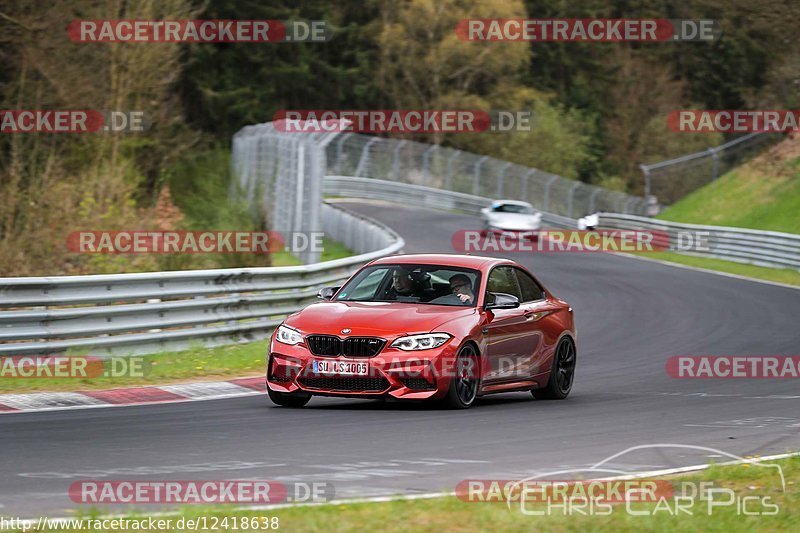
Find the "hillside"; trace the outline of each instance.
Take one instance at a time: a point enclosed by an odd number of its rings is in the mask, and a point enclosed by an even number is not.
[[[698,190],[665,210],[658,218],[680,222],[742,227],[796,233],[800,233],[800,135],[793,139],[788,138],[772,147],[747,163],[729,172],[710,184]]]

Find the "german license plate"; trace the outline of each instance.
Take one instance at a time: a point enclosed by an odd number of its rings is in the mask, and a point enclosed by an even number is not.
[[[314,373],[349,375],[368,375],[368,364],[364,362],[334,361],[323,361],[313,360],[312,367]]]

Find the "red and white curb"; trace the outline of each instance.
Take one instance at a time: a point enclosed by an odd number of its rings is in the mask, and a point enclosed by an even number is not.
[[[0,415],[29,412],[82,409],[181,402],[230,398],[262,394],[266,392],[265,379],[261,377],[242,378],[226,381],[183,383],[167,385],[125,388],[106,390],[92,390],[73,392],[49,392],[0,395]]]

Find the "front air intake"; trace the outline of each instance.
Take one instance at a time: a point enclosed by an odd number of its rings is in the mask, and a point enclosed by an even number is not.
[[[310,335],[305,338],[311,353],[317,356],[329,357],[346,356],[344,357],[366,358],[375,356],[382,350],[386,343],[384,339],[373,337],[352,337],[341,339],[339,337],[328,335]]]

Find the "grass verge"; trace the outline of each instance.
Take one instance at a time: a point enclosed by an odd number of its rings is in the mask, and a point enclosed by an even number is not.
[[[328,239],[326,236],[323,240],[323,250],[320,258],[320,262],[335,260],[354,255],[354,252],[341,243]],[[302,264],[297,257],[289,252],[283,251],[271,255],[271,266],[297,266]]]
[[[141,359],[143,372],[135,371],[133,375],[85,378],[58,378],[52,377],[30,378],[0,377],[0,393],[56,392],[61,391],[98,390],[127,387],[164,384],[183,381],[205,381],[222,380],[263,374],[265,370],[265,357],[268,340],[263,340],[244,344],[230,345],[212,348],[199,347],[179,352],[165,352],[135,357]]]
[[[800,233],[800,219],[797,215],[800,210],[800,137],[793,139],[786,139],[744,165],[735,169],[689,195],[665,210],[658,218],[678,222],[728,226],[795,233]]]
[[[660,252],[633,253],[632,255],[710,270],[728,273],[762,280],[800,286],[800,271],[789,269],[780,269],[763,267],[711,258],[707,258],[665,251]]]
[[[769,463],[781,465],[786,481],[786,491],[782,491],[776,469],[748,465],[718,466],[689,475],[667,477],[674,487],[683,482],[701,483],[713,481],[715,488],[732,489],[735,495],[731,505],[709,507],[707,497],[684,502],[684,512],[675,514],[675,501],[670,498],[664,502],[631,504],[635,511],[647,513],[636,517],[628,513],[624,504],[615,505],[606,516],[571,514],[555,507],[547,515],[545,503],[529,508],[546,514],[538,516],[521,513],[518,506],[509,510],[504,503],[467,503],[453,497],[419,500],[283,508],[266,511],[237,511],[232,508],[187,506],[171,518],[174,523],[158,531],[169,532],[186,531],[188,527],[178,528],[176,522],[181,518],[205,521],[206,526],[218,525],[206,531],[232,531],[233,519],[261,517],[268,521],[275,516],[280,530],[297,532],[334,530],[338,532],[385,531],[399,532],[512,531],[649,531],[763,531],[768,532],[797,531],[800,526],[800,456]],[[756,514],[745,515],[740,504],[748,497],[746,509],[751,513],[774,512],[772,505],[777,505],[777,515]],[[65,527],[48,531],[77,532],[82,529]],[[83,518],[98,516],[99,511],[79,515]],[[128,518],[142,518],[148,515],[129,513]],[[720,495],[715,501],[720,503],[729,497]],[[224,518],[228,518],[227,528],[220,527]],[[103,529],[103,531],[124,531],[124,529]]]

